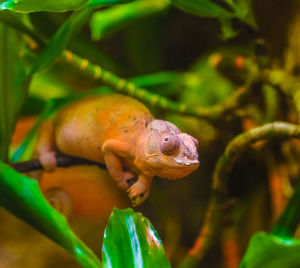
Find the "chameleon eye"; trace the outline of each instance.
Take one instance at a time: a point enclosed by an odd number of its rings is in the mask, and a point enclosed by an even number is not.
[[[168,135],[164,136],[160,144],[160,149],[163,154],[167,155],[171,155],[175,153],[178,149],[180,144],[179,138],[173,135]]]

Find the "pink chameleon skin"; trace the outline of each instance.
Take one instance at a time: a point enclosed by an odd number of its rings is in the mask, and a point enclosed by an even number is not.
[[[120,188],[127,191],[134,207],[139,205],[148,197],[153,176],[172,179],[185,177],[199,167],[198,155],[198,143],[196,139],[189,135],[180,131],[175,125],[167,121],[155,119],[147,108],[140,102],[130,97],[118,94],[106,94],[84,98],[67,105],[52,119],[44,122],[41,128],[37,146],[37,151],[40,160],[46,171],[53,171],[56,166],[55,151],[60,151],[65,154],[83,158],[106,164],[109,173],[115,180]],[[138,181],[129,188],[127,180],[137,176]]]

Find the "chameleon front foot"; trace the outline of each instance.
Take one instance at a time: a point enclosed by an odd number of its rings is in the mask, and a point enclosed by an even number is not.
[[[136,175],[130,172],[126,172],[128,171],[124,172],[123,177],[122,179],[118,181],[117,179],[117,183],[118,187],[125,191],[127,191],[130,187],[137,179],[136,180]]]
[[[149,195],[149,191],[147,185],[140,179],[132,185],[127,191],[132,204],[132,206],[137,206],[144,202],[148,197]]]

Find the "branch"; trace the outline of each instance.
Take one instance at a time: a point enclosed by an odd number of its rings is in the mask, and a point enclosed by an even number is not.
[[[214,121],[221,117],[221,116],[239,108],[243,105],[246,96],[249,92],[248,87],[251,83],[246,83],[246,86],[237,90],[227,99],[225,101],[213,106],[207,108],[203,107],[191,107],[184,103],[177,103],[170,100],[157,94],[154,94],[143,88],[138,87],[133,83],[112,73],[98,65],[93,64],[87,60],[65,49],[59,59],[63,63],[69,65],[95,80],[100,80],[108,85],[118,92],[131,96],[139,100],[152,106],[155,106],[165,110],[209,120]],[[48,41],[47,39],[25,25],[21,25],[16,23],[11,19],[6,20],[4,16],[0,16],[0,20],[19,31],[29,36],[39,44],[45,45]],[[250,74],[249,77],[256,77],[257,72],[253,72],[253,69],[249,69]]]
[[[154,106],[174,112],[195,117],[214,121],[223,115],[241,107],[249,90],[248,89],[255,79],[251,79],[251,82],[247,83],[246,86],[238,89],[227,99],[223,102],[207,108],[201,107],[190,107],[184,103],[177,103],[157,94],[152,93],[143,88],[138,87],[133,83],[123,78],[121,78],[98,65],[93,64],[87,60],[75,54],[70,51],[66,50],[59,59],[62,63],[67,64],[80,71],[95,80],[100,80],[118,92],[131,96],[154,107]],[[255,74],[250,76],[256,78]]]
[[[300,126],[294,124],[283,122],[273,122],[250,130],[235,137],[227,146],[222,156],[218,160],[213,173],[212,195],[210,201],[203,225],[195,242],[192,248],[188,253],[186,257],[179,267],[196,267],[197,262],[201,261],[212,245],[221,226],[221,221],[223,213],[224,207],[229,200],[227,194],[227,185],[229,176],[234,164],[243,151],[252,144],[260,140],[278,137],[291,138],[300,138]],[[192,263],[196,265],[187,266]]]
[[[56,166],[59,167],[65,167],[63,168],[79,165],[95,165],[102,169],[107,170],[107,168],[105,164],[104,163],[100,163],[85,159],[66,155],[57,152],[56,157]],[[44,169],[39,160],[37,159],[30,159],[32,160],[22,162],[14,163],[10,164],[11,167],[17,171],[21,173],[24,173],[34,171],[42,170]],[[134,177],[127,180],[127,182],[129,187],[131,186],[137,181],[137,177]]]
[[[104,164],[80,158],[70,156],[58,153],[56,156],[57,167],[68,167],[76,165],[96,165],[100,168],[103,169],[107,169],[106,165]],[[34,171],[42,170],[44,169],[39,160],[37,159],[31,159],[31,160],[23,162],[14,163],[10,165],[12,168],[19,172],[24,173]]]

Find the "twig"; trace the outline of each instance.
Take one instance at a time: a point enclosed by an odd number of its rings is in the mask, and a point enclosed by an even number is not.
[[[227,195],[227,187],[229,175],[235,162],[242,152],[250,145],[260,140],[274,138],[274,137],[295,138],[300,138],[300,126],[285,122],[273,122],[250,130],[235,137],[227,146],[223,155],[219,158],[214,170],[213,177],[212,194],[207,212],[205,218],[203,226],[192,248],[188,253],[186,257],[179,267],[196,267],[194,266],[187,266],[186,263],[191,263],[196,265],[197,262],[201,261],[213,243],[219,230],[220,230],[224,204],[225,204],[229,201]]]
[[[103,169],[107,169],[105,164],[99,163],[92,161],[80,158],[69,156],[62,154],[57,154],[56,157],[57,167],[68,167],[76,165],[96,165],[100,168]],[[34,171],[43,170],[43,167],[38,159],[31,159],[31,160],[23,162],[14,163],[10,165],[13,168],[17,171],[23,173]]]
[[[56,157],[56,166],[59,167],[67,167],[79,165],[95,165],[102,169],[107,170],[107,168],[105,164],[104,163],[100,163],[85,159],[66,155],[57,152]],[[34,171],[42,170],[44,169],[39,160],[37,159],[30,159],[32,160],[22,162],[14,163],[10,164],[11,167],[17,171],[23,173]],[[127,180],[127,183],[129,187],[133,185],[137,180],[137,177],[134,177]]]

